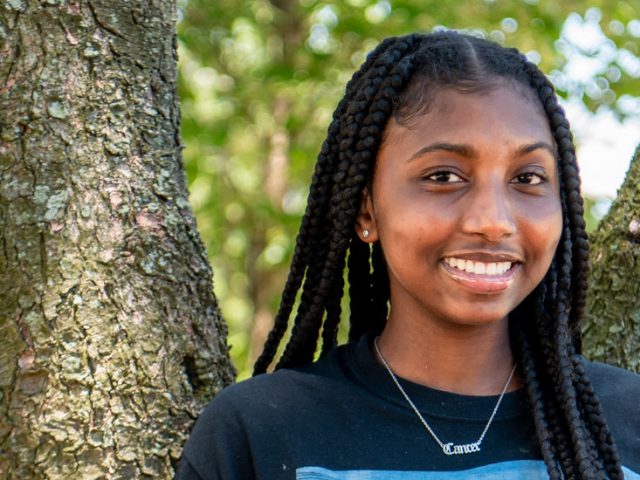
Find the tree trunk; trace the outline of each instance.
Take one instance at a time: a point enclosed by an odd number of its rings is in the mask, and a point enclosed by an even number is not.
[[[0,11],[0,479],[170,478],[191,424],[209,398],[234,378],[226,345],[226,333],[212,292],[211,271],[189,206],[181,160],[178,105],[176,95],[175,2],[171,0],[44,0],[40,1],[6,0]]]
[[[607,215],[603,219],[591,240],[592,246],[591,254],[592,270],[591,274],[587,321],[585,325],[585,352],[588,357],[640,372],[640,290],[640,191],[637,187],[640,183],[640,145],[635,153],[623,184]]]

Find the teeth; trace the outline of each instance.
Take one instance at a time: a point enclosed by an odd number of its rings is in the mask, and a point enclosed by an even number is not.
[[[512,262],[490,262],[492,263],[477,262],[451,257],[446,257],[445,262],[450,266],[466,272],[481,275],[486,275],[491,276],[502,275],[512,267]]]

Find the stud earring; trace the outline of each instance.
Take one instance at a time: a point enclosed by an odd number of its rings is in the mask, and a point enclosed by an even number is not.
[[[370,233],[368,229],[364,229],[362,233],[362,234],[365,239],[368,238]]]

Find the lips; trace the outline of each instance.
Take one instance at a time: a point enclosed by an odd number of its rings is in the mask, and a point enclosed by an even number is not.
[[[474,260],[457,257],[446,257],[440,262],[446,273],[454,280],[466,288],[476,293],[496,293],[505,290],[512,284],[521,264],[516,261],[497,261],[491,262]]]

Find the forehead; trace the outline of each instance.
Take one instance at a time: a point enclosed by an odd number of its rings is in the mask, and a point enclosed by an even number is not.
[[[417,140],[429,140],[435,138],[442,140],[457,141],[496,135],[504,139],[546,141],[553,144],[552,135],[547,118],[539,101],[533,97],[533,93],[524,87],[514,85],[512,82],[503,82],[481,92],[465,93],[449,88],[439,88],[431,94],[428,107],[419,114],[407,119],[398,120],[392,117],[386,126],[383,144],[396,143],[408,135]]]

